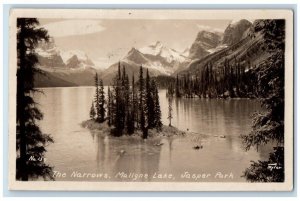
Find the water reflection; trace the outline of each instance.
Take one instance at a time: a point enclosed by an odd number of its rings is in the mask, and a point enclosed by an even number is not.
[[[94,95],[94,87],[76,87],[72,88],[43,88],[45,95],[36,95],[35,99],[39,102],[44,115],[44,120],[40,122],[41,130],[53,136],[55,143],[50,145],[46,156],[49,164],[53,165],[55,170],[67,173],[68,177],[64,178],[57,178],[57,180],[68,180],[115,181],[133,181],[114,176],[120,172],[142,174],[149,174],[148,178],[141,178],[137,181],[162,181],[150,177],[156,173],[171,173],[175,175],[174,181],[192,181],[190,180],[180,179],[180,175],[186,171],[194,173],[214,173],[220,171],[225,173],[232,172],[235,176],[232,181],[245,181],[240,176],[251,161],[266,158],[271,147],[261,147],[258,153],[254,150],[244,152],[239,135],[251,132],[251,120],[250,116],[254,111],[261,110],[259,102],[251,100],[219,100],[197,99],[172,99],[173,115],[172,124],[182,130],[189,130],[189,136],[182,138],[164,138],[159,142],[164,144],[156,147],[159,139],[150,139],[145,142],[139,138],[131,138],[125,137],[117,138],[105,136],[81,127],[80,123],[89,118],[89,111]],[[163,125],[168,125],[168,102],[165,89],[159,91]],[[76,178],[69,176],[75,171],[85,173],[107,173],[111,178],[107,180],[99,178]],[[192,148],[200,144],[204,147],[200,151]],[[212,177],[204,181],[220,181]],[[225,135],[227,138],[220,138],[219,135]]]

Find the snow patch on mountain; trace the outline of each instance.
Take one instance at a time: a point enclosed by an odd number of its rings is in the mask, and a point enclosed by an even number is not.
[[[174,61],[180,62],[184,62],[187,58],[183,55],[175,50],[167,47],[163,45],[160,41],[157,41],[156,43],[139,49],[140,52],[147,55],[147,54],[149,55],[160,56],[166,59],[167,62],[170,63]]]
[[[53,47],[53,48],[45,50],[41,48],[36,48],[35,51],[37,54],[43,57],[50,57],[54,55],[55,54],[59,54],[60,51],[59,51],[57,47]]]
[[[63,50],[56,46],[53,38],[50,38],[48,42],[43,41],[39,43],[38,47],[35,50],[36,53],[39,61],[39,67],[44,68],[49,70],[51,69],[68,70],[66,71],[75,69],[78,70],[82,69],[83,70],[91,67],[95,67],[94,63],[89,58],[86,53],[80,50],[71,50],[67,51]]]
[[[181,54],[182,55],[186,57],[190,56],[189,55],[190,49],[190,47],[189,47],[185,49],[184,50]]]
[[[160,41],[158,41],[155,43],[150,45],[139,49],[140,52],[144,54],[154,55],[158,55],[160,53],[161,49],[163,46]]]
[[[79,50],[71,50],[67,51],[61,51],[61,54],[60,54],[65,64],[67,64],[68,60],[72,58],[75,54],[76,56],[77,57],[79,61],[85,61],[89,60],[88,56],[83,51]]]
[[[219,51],[226,48],[227,47],[229,46],[225,44],[220,44],[222,45],[218,45],[217,47],[206,50],[211,54],[215,52]]]

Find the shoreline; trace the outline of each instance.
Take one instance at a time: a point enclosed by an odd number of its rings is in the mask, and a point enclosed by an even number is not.
[[[95,122],[95,120],[90,119],[85,121],[84,120],[81,124],[82,127],[88,129],[92,132],[99,135],[115,137],[115,138],[130,137],[138,137],[142,139],[142,131],[136,129],[134,133],[130,135],[126,134],[121,135],[123,136],[117,137],[111,135],[111,127],[109,127],[106,121],[102,123]],[[148,132],[148,137],[147,139],[159,138],[168,137],[185,137],[189,132],[183,131],[173,126],[169,126],[163,125],[161,131],[157,131],[156,129],[149,129]],[[199,134],[202,135],[204,134]]]

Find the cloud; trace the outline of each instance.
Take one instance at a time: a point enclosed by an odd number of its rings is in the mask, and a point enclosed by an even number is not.
[[[218,28],[214,28],[209,26],[201,25],[197,24],[198,29],[201,31],[206,30],[204,31],[217,32],[221,32],[221,33],[225,31],[223,30]]]
[[[42,27],[43,27],[48,30],[49,35],[53,37],[62,37],[78,35],[82,35],[100,32],[105,30],[106,28],[105,27],[101,25],[101,21],[97,20],[65,20],[63,21],[55,22],[43,25]]]

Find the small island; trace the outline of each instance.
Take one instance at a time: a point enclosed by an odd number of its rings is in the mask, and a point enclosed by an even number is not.
[[[153,138],[172,137],[183,137],[187,135],[187,132],[183,131],[180,130],[173,126],[169,126],[163,125],[160,131],[158,133],[156,129],[149,129],[148,132],[148,138]],[[88,129],[92,132],[99,135],[108,136],[106,135],[111,135],[111,128],[106,121],[102,123],[97,123],[94,119],[90,119],[85,121],[81,123],[81,126]],[[141,130],[136,130],[135,132],[129,135],[128,134],[124,134],[124,136],[139,137],[143,137],[143,134]]]
[[[124,65],[121,73],[121,63],[119,62],[118,67],[118,71],[111,85],[107,90],[107,96],[105,96],[103,81],[99,79],[97,73],[95,76],[95,88],[96,86],[95,96],[90,111],[90,119],[81,123],[82,127],[86,128],[98,134],[107,136],[109,135],[117,137],[125,136],[140,137],[144,139],[151,138],[155,138],[179,136],[185,136],[187,132],[181,131],[172,125],[172,110],[171,101],[169,101],[168,113],[169,125],[167,126],[162,124],[161,119],[161,111],[159,102],[158,89],[156,82],[149,75],[148,68],[146,72],[146,79],[143,75],[143,66],[140,67],[139,78],[136,83],[133,75],[130,86],[129,78]],[[172,98],[170,94],[169,100]]]

